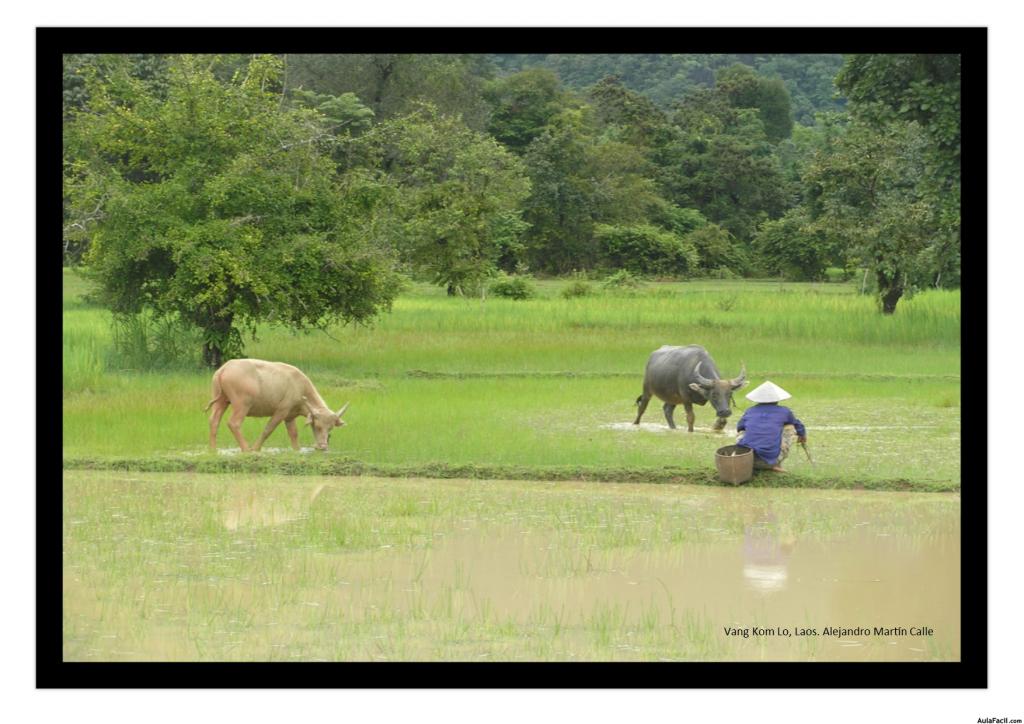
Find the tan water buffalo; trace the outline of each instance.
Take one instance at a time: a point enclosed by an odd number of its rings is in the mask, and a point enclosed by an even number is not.
[[[242,423],[246,417],[271,417],[252,450],[258,451],[266,439],[279,424],[284,420],[293,449],[299,449],[295,418],[305,416],[313,429],[317,450],[327,450],[330,434],[333,429],[346,424],[341,418],[348,407],[348,402],[336,413],[330,410],[307,376],[294,366],[283,363],[251,359],[235,359],[224,364],[214,373],[212,381],[212,398],[205,409],[213,408],[210,418],[210,434],[209,443],[211,451],[216,450],[216,437],[222,415],[230,404],[233,409],[228,424],[242,451],[250,450],[242,434]]]

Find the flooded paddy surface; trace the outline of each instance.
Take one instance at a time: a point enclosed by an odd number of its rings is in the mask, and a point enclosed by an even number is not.
[[[65,471],[64,492],[64,656],[69,660],[956,660],[960,654],[960,503],[957,495],[594,483],[109,473]]]

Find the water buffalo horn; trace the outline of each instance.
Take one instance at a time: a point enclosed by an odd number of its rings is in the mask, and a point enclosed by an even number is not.
[[[746,380],[746,375],[745,362],[741,366],[741,370],[740,375],[736,378],[732,380],[731,385],[734,389],[739,387],[743,385]]]
[[[350,402],[346,402],[344,406],[337,412],[337,417],[341,417],[345,412],[348,409]]]
[[[702,362],[698,362],[694,370],[694,376],[698,384],[703,387],[710,387],[714,385],[714,381],[702,376],[700,371]]]

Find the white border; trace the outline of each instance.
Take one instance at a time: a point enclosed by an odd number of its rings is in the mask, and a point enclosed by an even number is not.
[[[115,2],[9,4],[0,32],[5,82],[3,197],[7,226],[0,263],[4,344],[2,398],[6,408],[1,436],[15,465],[4,478],[2,548],[5,563],[1,618],[7,634],[1,647],[0,698],[15,720],[92,722],[273,721],[319,717],[332,721],[501,722],[541,721],[616,722],[643,720],[837,722],[892,721],[975,722],[982,716],[1024,718],[1024,700],[1017,679],[1024,638],[1019,614],[1022,597],[1020,548],[1021,462],[1002,451],[990,457],[989,556],[990,689],[986,691],[762,691],[758,690],[590,691],[34,691],[34,682],[34,516],[34,414],[59,415],[59,410],[35,410],[34,314],[28,312],[35,294],[34,175],[34,30],[35,26],[160,25],[226,26],[415,25],[808,26],[987,26],[989,30],[989,138],[990,156],[989,328],[990,404],[989,436],[998,450],[1011,449],[1021,433],[1010,416],[1016,401],[1005,394],[1020,386],[1022,281],[1021,171],[1020,27],[1009,3],[865,0],[854,3],[734,0],[728,4],[522,0],[512,3],[452,2],[326,3],[290,2],[264,8],[248,1],[149,3]],[[970,461],[979,451],[965,451],[964,485],[970,485]],[[987,393],[964,380],[963,397]],[[44,384],[57,384],[56,363]]]

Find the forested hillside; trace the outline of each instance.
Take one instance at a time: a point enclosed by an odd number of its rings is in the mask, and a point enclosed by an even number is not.
[[[813,125],[816,112],[843,110],[846,101],[839,95],[833,81],[844,61],[841,54],[779,54],[773,55],[731,54],[505,54],[488,56],[501,73],[511,73],[534,67],[543,67],[555,71],[567,86],[574,89],[582,89],[608,76],[617,76],[625,86],[647,97],[660,107],[667,108],[678,102],[694,89],[713,86],[717,71],[738,63],[747,65],[765,77],[778,77],[782,79],[790,95],[794,120],[804,125]]]

